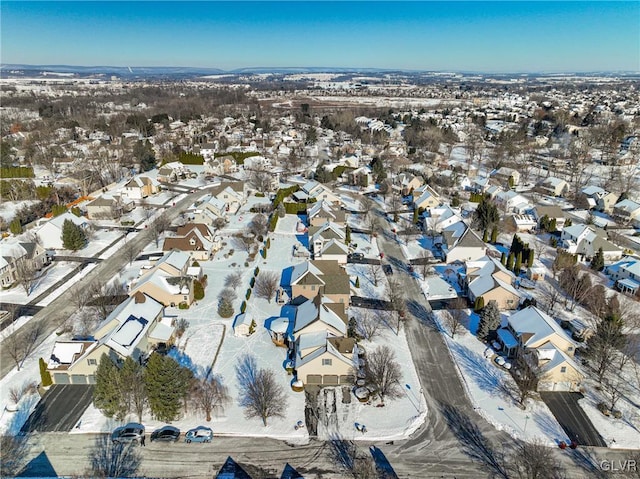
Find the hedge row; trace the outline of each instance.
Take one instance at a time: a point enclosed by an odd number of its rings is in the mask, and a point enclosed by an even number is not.
[[[32,167],[2,167],[0,170],[0,177],[5,179],[10,178],[33,178],[35,175]]]

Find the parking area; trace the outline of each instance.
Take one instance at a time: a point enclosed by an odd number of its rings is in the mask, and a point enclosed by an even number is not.
[[[42,398],[22,428],[22,432],[69,432],[74,428],[84,412],[92,401],[94,385],[53,385]]]
[[[567,435],[570,440],[575,441],[580,445],[591,446],[607,447],[606,443],[595,428],[586,414],[577,402],[584,396],[577,392],[540,392],[541,397]]]

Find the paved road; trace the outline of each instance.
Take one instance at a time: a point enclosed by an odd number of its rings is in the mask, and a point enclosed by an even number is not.
[[[83,413],[92,401],[94,386],[90,385],[53,385],[46,393],[37,405],[35,409],[23,426],[21,432],[69,432],[76,426]]]
[[[591,422],[589,418],[578,403],[578,400],[584,398],[582,394],[575,392],[557,392],[540,393],[541,397],[553,414],[570,439],[576,441],[579,445],[606,447],[606,443]]]
[[[107,278],[111,278],[121,270],[128,262],[127,254],[122,248],[106,260],[101,262],[80,281],[71,287],[38,313],[15,334],[24,334],[33,329],[35,324],[41,321],[45,324],[44,333],[40,336],[39,343],[55,331],[75,310],[72,299],[77,292],[84,288],[94,280],[103,280]],[[206,193],[207,189],[202,189],[190,194],[176,203],[176,207],[169,209],[163,213],[168,220],[172,221],[196,199]],[[153,240],[151,229],[138,232],[134,238],[129,239],[129,244],[133,245],[138,255],[143,248]],[[0,379],[13,369],[14,365],[6,349],[2,348],[0,352]]]

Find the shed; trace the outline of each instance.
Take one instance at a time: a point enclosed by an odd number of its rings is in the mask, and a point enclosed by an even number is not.
[[[252,316],[246,313],[243,313],[238,315],[235,319],[233,326],[235,336],[248,336],[251,334],[250,330],[253,320]]]

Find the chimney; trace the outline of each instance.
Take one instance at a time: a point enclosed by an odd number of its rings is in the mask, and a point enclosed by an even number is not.
[[[141,292],[139,291],[134,294],[134,299],[136,304],[143,303],[144,303],[146,299],[144,294]]]

